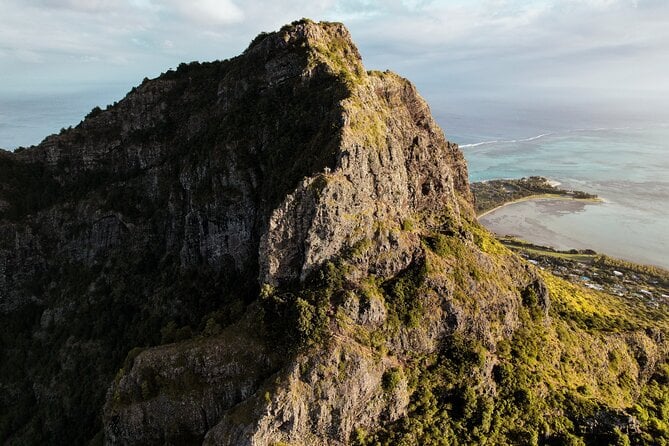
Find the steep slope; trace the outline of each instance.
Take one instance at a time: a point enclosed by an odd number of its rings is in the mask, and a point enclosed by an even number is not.
[[[253,44],[244,56],[224,62],[184,65],[134,89],[125,99],[103,111],[96,109],[76,128],[50,137],[37,147],[2,154],[0,199],[4,202],[0,232],[0,304],[4,324],[2,373],[3,379],[3,435],[39,437],[60,441],[92,437],[100,426],[99,416],[106,389],[130,348],[185,338],[206,328],[207,321],[223,327],[237,320],[258,292],[258,247],[272,211],[304,178],[335,164],[341,122],[340,102],[349,92],[325,64],[311,62],[312,49],[276,38],[271,42]],[[50,401],[33,412],[34,401]]]
[[[229,61],[186,65],[140,85],[116,105],[93,111],[79,126],[48,138],[39,146],[0,155],[0,323],[4,324],[0,387],[0,437],[12,443],[83,443],[91,440],[113,444],[390,444],[471,443],[516,444],[619,441],[667,437],[666,311],[582,290],[536,270],[494,240],[475,220],[462,152],[445,139],[413,85],[393,73],[366,72],[344,25],[304,20],[256,38],[242,55]]]

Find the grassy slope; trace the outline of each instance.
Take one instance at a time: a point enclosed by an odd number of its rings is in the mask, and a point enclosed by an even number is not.
[[[359,252],[367,248],[361,245],[317,274],[318,279],[303,289],[274,294],[266,303],[266,315],[272,315],[278,333],[290,333],[290,340],[311,349],[347,339],[378,360],[394,364],[383,376],[383,390],[390,396],[396,386],[406,385],[412,398],[406,416],[379,429],[359,426],[350,440],[357,445],[546,444],[665,444],[669,439],[669,369],[666,336],[669,332],[668,309],[586,288],[543,271],[536,270],[550,293],[550,308],[545,307],[539,292],[530,287],[521,290],[522,304],[518,307],[503,301],[519,291],[509,271],[518,267],[519,258],[480,226],[466,223],[459,234],[451,231],[422,233],[424,256],[399,275],[384,281],[372,276],[355,285],[344,278]],[[417,339],[442,313],[445,303],[461,320],[447,330],[439,348],[431,353],[401,350],[397,339]],[[354,293],[362,306],[380,300],[388,313],[384,323],[375,329],[357,324],[337,308],[337,300]],[[509,323],[506,317],[516,309],[517,324]]]
[[[661,268],[649,265],[641,265],[595,253],[589,250],[582,250],[558,251],[551,248],[535,245],[512,237],[504,237],[499,240],[506,246],[523,256],[541,268],[550,271],[554,274],[593,289],[604,291],[614,295],[641,302],[654,307],[665,305],[669,302],[669,272]]]
[[[441,350],[432,356],[411,362],[400,368],[401,374],[409,377],[412,400],[408,416],[375,432],[358,431],[355,440],[359,444],[627,444],[664,444],[669,438],[667,427],[669,408],[669,367],[666,362],[666,345],[663,340],[669,328],[667,311],[572,284],[547,272],[540,272],[552,296],[550,309],[546,314],[537,306],[536,296],[525,295],[519,312],[520,324],[510,339],[500,339],[496,345],[486,345],[477,337],[459,330],[447,337]],[[454,258],[459,260],[449,274],[457,277],[459,266],[469,268],[476,262],[462,242],[453,237],[444,237],[442,245],[434,243],[428,255],[428,277],[443,274],[435,264],[451,264]],[[476,243],[486,254],[487,259],[502,263],[512,254],[483,229],[471,227]]]

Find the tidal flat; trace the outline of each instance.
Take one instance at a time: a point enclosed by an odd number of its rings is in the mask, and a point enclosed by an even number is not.
[[[541,138],[522,142],[500,142],[464,148],[470,167],[470,179],[474,181],[539,175],[561,183],[562,188],[580,190],[600,196],[601,202],[573,200],[539,199],[510,204],[483,216],[480,220],[484,226],[499,235],[512,235],[539,244],[561,249],[589,249],[634,262],[669,268],[669,127],[657,127],[645,129],[607,129],[583,130],[546,135]]]

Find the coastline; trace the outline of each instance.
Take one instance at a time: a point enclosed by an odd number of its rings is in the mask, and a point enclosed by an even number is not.
[[[636,300],[652,307],[669,304],[669,270],[659,266],[637,263],[609,256],[589,249],[581,250],[557,250],[550,247],[535,244],[516,237],[501,237],[496,238],[505,246],[523,257],[537,267],[569,281],[597,291],[602,291],[612,295]]]
[[[605,201],[599,197],[591,198],[576,198],[572,196],[566,196],[562,194],[552,194],[547,193],[543,194],[535,194],[507,201],[491,209],[485,211],[477,215],[477,220],[500,209],[512,204],[529,201],[552,200],[585,202],[594,203],[601,203]]]
[[[472,183],[478,221],[498,237],[513,236],[526,240],[531,243],[557,250],[570,251],[577,250],[588,251],[595,250],[615,258],[638,264],[649,265],[669,269],[669,264],[663,254],[657,255],[658,251],[653,244],[628,242],[629,229],[615,231],[611,231],[601,224],[616,215],[615,201],[610,201],[587,192],[559,188],[557,182],[544,177],[532,176],[527,178],[490,180]],[[599,226],[583,220],[579,214],[586,212],[590,217],[595,216],[595,221],[599,220]],[[612,204],[607,206],[594,206],[603,203]],[[507,207],[513,204],[518,206]]]
[[[604,203],[590,203],[574,201],[534,201],[522,202],[510,207],[498,207],[519,197],[510,196],[523,191],[513,187],[498,187],[490,193],[482,185],[483,195],[476,213],[482,223],[502,235],[513,234],[543,245],[551,245],[559,249],[591,249],[616,257],[639,263],[655,265],[669,269],[669,241],[668,234],[669,184],[666,173],[668,168],[666,153],[669,130],[666,126],[650,126],[646,128],[618,128],[603,132],[596,129],[577,131],[554,138],[548,137],[539,144],[502,144],[470,150],[467,154],[472,182],[492,182],[501,179],[533,175],[544,176],[549,182],[560,181],[563,189],[578,189],[598,194],[604,199]],[[480,216],[490,209],[496,211]]]
[[[479,223],[500,238],[511,236],[525,240],[532,244],[550,248],[557,251],[590,250],[632,263],[669,269],[666,256],[655,254],[654,247],[648,244],[640,245],[635,242],[627,242],[626,233],[616,232],[607,232],[606,228],[594,229],[578,222],[583,220],[582,214],[587,206],[589,214],[598,216],[601,222],[603,216],[611,216],[610,207],[600,205],[609,201],[600,199],[578,199],[567,197],[535,196],[521,198],[504,203],[477,216]],[[512,204],[517,204],[517,206],[507,207]]]

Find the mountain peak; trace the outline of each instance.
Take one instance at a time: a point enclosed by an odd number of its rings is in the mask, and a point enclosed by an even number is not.
[[[309,73],[315,69],[325,69],[350,80],[360,77],[364,71],[360,54],[350,35],[349,31],[342,23],[332,22],[315,22],[309,19],[303,19],[284,26],[278,32],[262,33],[255,38],[244,53],[245,56],[260,56],[267,60],[272,69],[286,69],[291,65],[297,63],[305,63],[304,72]]]
[[[666,360],[666,329],[654,312],[623,318],[622,303],[567,285],[528,264],[502,246],[475,221],[464,154],[442,132],[413,84],[393,72],[367,72],[343,24],[300,20],[273,33],[260,35],[242,55],[226,61],[185,64],[141,85],[106,110],[94,109],[80,125],[16,153],[0,152],[0,324],[3,328],[3,354],[0,368],[0,439],[13,443],[84,444],[164,444],[305,445],[471,443],[563,443],[579,433],[605,429],[597,441],[608,443],[611,432],[632,432],[634,425],[621,409],[632,405],[657,365]]]

